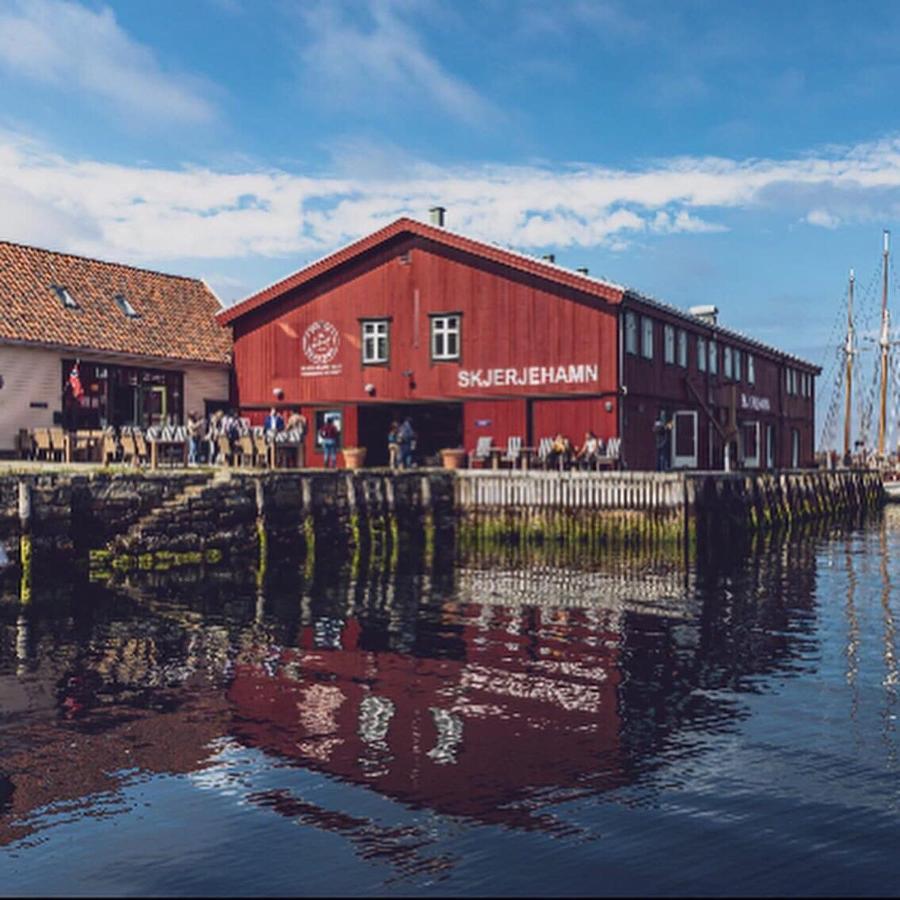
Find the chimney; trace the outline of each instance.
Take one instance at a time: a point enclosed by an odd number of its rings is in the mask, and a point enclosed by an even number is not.
[[[719,311],[715,305],[699,305],[690,307],[688,311],[692,315],[709,325],[716,325]]]
[[[433,226],[440,227],[444,227],[445,223],[445,219],[446,209],[441,206],[435,206],[429,209],[430,218],[430,222]]]
[[[550,263],[555,263],[555,254],[550,253],[542,256],[542,259]]]
[[[578,267],[576,270],[578,273],[586,276],[590,273],[588,267]]]

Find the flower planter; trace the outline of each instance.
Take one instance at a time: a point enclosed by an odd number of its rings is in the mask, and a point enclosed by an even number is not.
[[[359,469],[363,467],[366,455],[366,447],[345,447],[342,451],[344,463],[346,469]]]
[[[440,453],[442,464],[445,469],[458,469],[463,467],[466,459],[466,451],[462,449],[441,449]]]

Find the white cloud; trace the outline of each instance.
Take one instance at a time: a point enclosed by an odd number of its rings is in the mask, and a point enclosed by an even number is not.
[[[723,213],[753,208],[825,228],[900,215],[900,140],[889,140],[787,161],[684,158],[661,160],[628,170],[585,164],[554,168],[473,165],[448,169],[411,161],[401,173],[376,167],[371,173],[338,177],[312,177],[276,170],[224,172],[201,168],[160,169],[69,159],[13,134],[0,134],[0,237],[128,261],[270,257],[307,258],[325,253],[404,214],[421,219],[429,207],[438,203],[449,208],[448,226],[475,237],[521,249],[601,246],[619,250],[637,237],[723,230]]]
[[[150,50],[133,40],[119,25],[112,10],[105,6],[95,12],[77,3],[66,0],[14,0],[0,8],[0,65],[20,77],[59,88],[75,90],[107,102],[126,115],[140,115],[143,120],[206,122],[213,118],[213,109],[197,90],[191,89],[185,76],[174,77],[165,73]]]
[[[841,224],[841,220],[838,216],[834,215],[823,209],[814,209],[807,214],[806,221],[809,224],[830,229],[835,229]]]
[[[304,14],[308,43],[301,55],[304,68],[304,83],[309,93],[333,105],[363,109],[406,106],[413,102],[435,107],[459,121],[470,125],[483,124],[501,117],[501,113],[485,100],[465,81],[451,74],[425,46],[420,36],[402,20],[397,3],[390,0],[375,0],[363,10],[357,2],[346,6],[331,0],[306,6]]]

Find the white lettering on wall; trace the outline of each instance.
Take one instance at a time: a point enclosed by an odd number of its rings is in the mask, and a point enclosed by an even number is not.
[[[741,393],[741,408],[756,411],[768,412],[771,408],[770,400],[766,397],[762,397],[755,395],[750,395]]]
[[[513,386],[530,386],[588,384],[599,380],[599,366],[595,364],[572,364],[567,366],[534,366],[519,368],[503,368],[459,370],[457,377],[458,387],[462,389]]]

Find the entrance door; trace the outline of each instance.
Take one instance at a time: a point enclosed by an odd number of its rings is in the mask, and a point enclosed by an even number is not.
[[[698,415],[696,411],[676,411],[673,418],[672,468],[696,468],[698,457]]]
[[[167,403],[166,387],[162,385],[156,385],[143,388],[143,414],[145,427],[161,425],[166,425]]]

